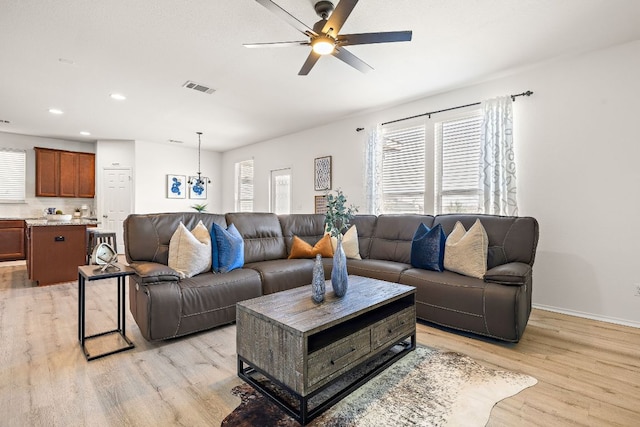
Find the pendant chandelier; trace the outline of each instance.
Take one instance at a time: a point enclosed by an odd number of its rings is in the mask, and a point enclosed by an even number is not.
[[[189,185],[193,185],[199,187],[204,187],[205,184],[210,184],[211,180],[207,178],[203,179],[201,175],[200,161],[201,153],[201,138],[202,132],[196,132],[198,136],[198,168],[197,177],[191,177],[188,182]]]

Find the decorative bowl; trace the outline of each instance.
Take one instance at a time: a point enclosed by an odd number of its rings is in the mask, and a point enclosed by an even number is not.
[[[46,214],[45,216],[47,220],[52,221],[67,221],[71,220],[72,216],[71,214]]]

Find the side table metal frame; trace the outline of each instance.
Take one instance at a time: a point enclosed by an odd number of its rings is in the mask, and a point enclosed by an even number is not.
[[[134,270],[129,267],[122,264],[115,264],[117,268],[110,268],[103,272],[100,271],[101,266],[93,265],[78,266],[78,338],[86,359],[89,361],[109,355],[134,348],[135,346],[125,334],[125,316],[126,318],[125,303],[126,298],[125,291],[125,283],[126,277],[135,274]],[[85,295],[86,281],[94,281],[111,278],[117,278],[118,301],[117,316],[117,329],[107,331],[88,336],[85,336]],[[118,333],[127,344],[126,346],[113,350],[97,354],[90,354],[86,347],[85,342],[91,339],[114,333]]]

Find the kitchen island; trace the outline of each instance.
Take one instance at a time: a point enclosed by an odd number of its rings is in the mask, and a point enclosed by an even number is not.
[[[86,264],[87,250],[86,227],[97,225],[97,221],[82,218],[65,221],[55,221],[43,219],[31,220],[26,220],[27,252],[27,267],[29,279],[36,282],[40,286],[77,280],[78,266]]]

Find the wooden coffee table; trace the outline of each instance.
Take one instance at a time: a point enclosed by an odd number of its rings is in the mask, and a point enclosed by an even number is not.
[[[344,298],[336,298],[328,280],[325,301],[319,304],[312,302],[310,285],[251,299],[237,304],[237,339],[238,375],[304,425],[315,417],[415,348],[416,320],[414,287],[356,276],[349,276],[349,288]],[[308,401],[329,387],[331,394],[310,406]],[[379,363],[370,363],[388,353],[392,347],[396,351]],[[270,381],[269,387],[262,381],[265,377]],[[283,398],[283,393],[294,400]]]

